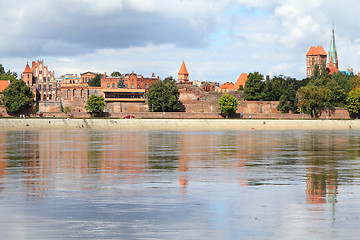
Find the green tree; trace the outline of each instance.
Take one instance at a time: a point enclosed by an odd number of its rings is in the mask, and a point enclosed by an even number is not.
[[[176,80],[171,76],[159,81],[158,81],[151,85],[149,89],[148,96],[148,103],[149,111],[160,112],[162,111],[167,112],[181,111],[180,110],[179,92],[176,84]]]
[[[126,88],[126,85],[124,84],[124,80],[122,76],[123,75],[120,75],[120,79],[117,84],[117,87],[120,88]]]
[[[17,76],[19,75],[15,72],[11,72],[9,69],[6,73],[4,66],[1,64],[0,65],[0,75],[7,74],[5,75],[11,76],[15,78],[19,77]]]
[[[296,91],[294,86],[292,85],[291,84],[287,91],[282,94],[279,100],[279,103],[277,107],[277,110],[282,112],[283,113],[288,113],[291,111],[292,113],[296,113],[297,111],[297,104]]]
[[[318,114],[319,108],[326,107],[335,107],[344,106],[346,102],[346,92],[339,85],[336,81],[327,76],[328,77],[321,77],[312,79],[305,87],[301,87],[298,92],[300,99],[298,103],[298,108],[302,111],[306,113],[313,113]]]
[[[245,84],[244,97],[245,100],[262,100],[262,93],[264,89],[265,85],[265,84],[263,81],[264,78],[263,75],[262,75],[257,72],[253,73],[248,74],[248,78]]]
[[[115,72],[111,73],[111,76],[114,77],[120,77],[121,75],[121,73],[117,71],[113,71]]]
[[[35,102],[34,99],[34,95],[31,90],[26,84],[24,81],[20,80],[12,79],[11,82],[7,88],[3,91],[3,95],[1,99],[3,103],[6,108],[7,112],[12,113],[19,113],[28,108],[33,106]],[[12,78],[14,77],[9,76]]]
[[[105,103],[104,97],[102,96],[91,95],[88,99],[87,101],[87,105],[85,107],[87,111],[91,112],[92,116],[98,115],[104,111]]]
[[[320,65],[316,64],[314,65],[314,69],[312,77],[314,78],[318,78],[320,76],[319,72],[320,72],[319,66]]]
[[[97,74],[93,79],[88,82],[88,85],[92,87],[100,87],[101,85],[101,75],[99,74]]]
[[[360,88],[357,88],[349,92],[347,99],[347,107],[349,111],[350,114],[354,116],[354,115],[358,115],[360,112]]]
[[[335,81],[339,86],[346,94],[347,95],[353,88],[353,87],[350,81],[348,80],[353,77],[354,77],[353,75],[349,75],[341,72],[336,72],[332,74],[331,75],[331,79],[335,80]]]
[[[238,100],[233,96],[229,94],[226,93],[225,92],[219,100],[219,109],[221,112],[222,116],[228,118],[228,116],[234,115],[236,112],[238,108]]]

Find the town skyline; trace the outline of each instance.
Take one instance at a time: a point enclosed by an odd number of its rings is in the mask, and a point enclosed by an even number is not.
[[[69,1],[45,2],[39,0],[32,4],[24,1],[3,4],[6,14],[0,17],[0,24],[5,32],[0,38],[0,61],[6,68],[21,74],[24,68],[24,63],[37,59],[43,59],[51,69],[55,71],[56,77],[66,74],[73,74],[90,71],[103,73],[117,71],[124,73],[134,72],[148,77],[153,73],[163,79],[168,76],[176,77],[180,62],[185,61],[192,80],[202,80],[215,81],[220,83],[235,82],[241,73],[258,72],[269,76],[283,75],[301,79],[306,77],[306,60],[305,55],[310,46],[323,46],[326,52],[329,50],[331,30],[334,23],[340,70],[354,69],[354,73],[358,73],[360,66],[360,41],[356,34],[358,27],[351,19],[351,13],[357,11],[356,1],[346,1],[346,5],[333,1],[293,1],[289,3],[285,1],[223,1],[219,2],[193,1],[118,1],[101,2],[97,1]],[[349,9],[343,6],[356,6]]]

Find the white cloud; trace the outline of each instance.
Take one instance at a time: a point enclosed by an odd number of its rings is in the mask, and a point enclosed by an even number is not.
[[[181,61],[185,61],[193,79],[207,79],[221,82],[228,81],[235,81],[241,72],[259,71],[264,74],[268,73],[288,75],[298,78],[305,78],[305,54],[311,45],[321,45],[327,50],[330,41],[331,27],[334,22],[341,70],[349,66],[359,70],[360,42],[358,36],[359,28],[355,17],[360,10],[355,0],[349,0],[345,2],[317,0],[295,0],[291,1],[279,0],[227,0],[223,1],[207,0],[110,0],[103,1],[91,0],[68,0],[50,1],[38,0],[30,1],[20,0],[15,2],[4,1],[1,8],[6,10],[0,17],[0,27],[4,33],[0,37],[0,55],[2,63],[10,66],[18,71],[22,71],[27,61],[38,58],[49,59],[49,67],[58,73],[79,72],[86,70],[103,71],[134,71],[146,75],[154,72],[164,77],[177,74]],[[21,60],[16,65],[15,60]]]

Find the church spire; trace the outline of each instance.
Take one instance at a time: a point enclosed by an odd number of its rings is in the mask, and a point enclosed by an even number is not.
[[[330,44],[330,48],[327,56],[327,63],[328,65],[331,61],[332,59],[333,64],[339,65],[338,64],[338,60],[337,53],[335,45],[335,39],[334,28],[332,28],[332,35]]]

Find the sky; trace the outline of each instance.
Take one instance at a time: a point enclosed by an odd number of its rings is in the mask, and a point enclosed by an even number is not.
[[[235,82],[241,73],[258,72],[264,75],[276,76],[281,75],[302,79],[306,77],[306,54],[310,47],[320,45],[328,52],[330,42],[331,30],[334,25],[340,70],[354,69],[355,74],[360,70],[360,27],[358,23],[359,2],[354,0],[220,0],[55,0],[0,0],[1,12],[0,19],[0,61],[7,70],[15,71],[21,74],[27,63],[36,60],[44,60],[45,65],[58,77],[63,74],[91,71],[109,74],[114,71],[125,73],[135,72],[146,77],[154,73],[162,79],[168,76],[176,77],[182,62],[184,60],[191,80],[204,80],[220,82]]]

